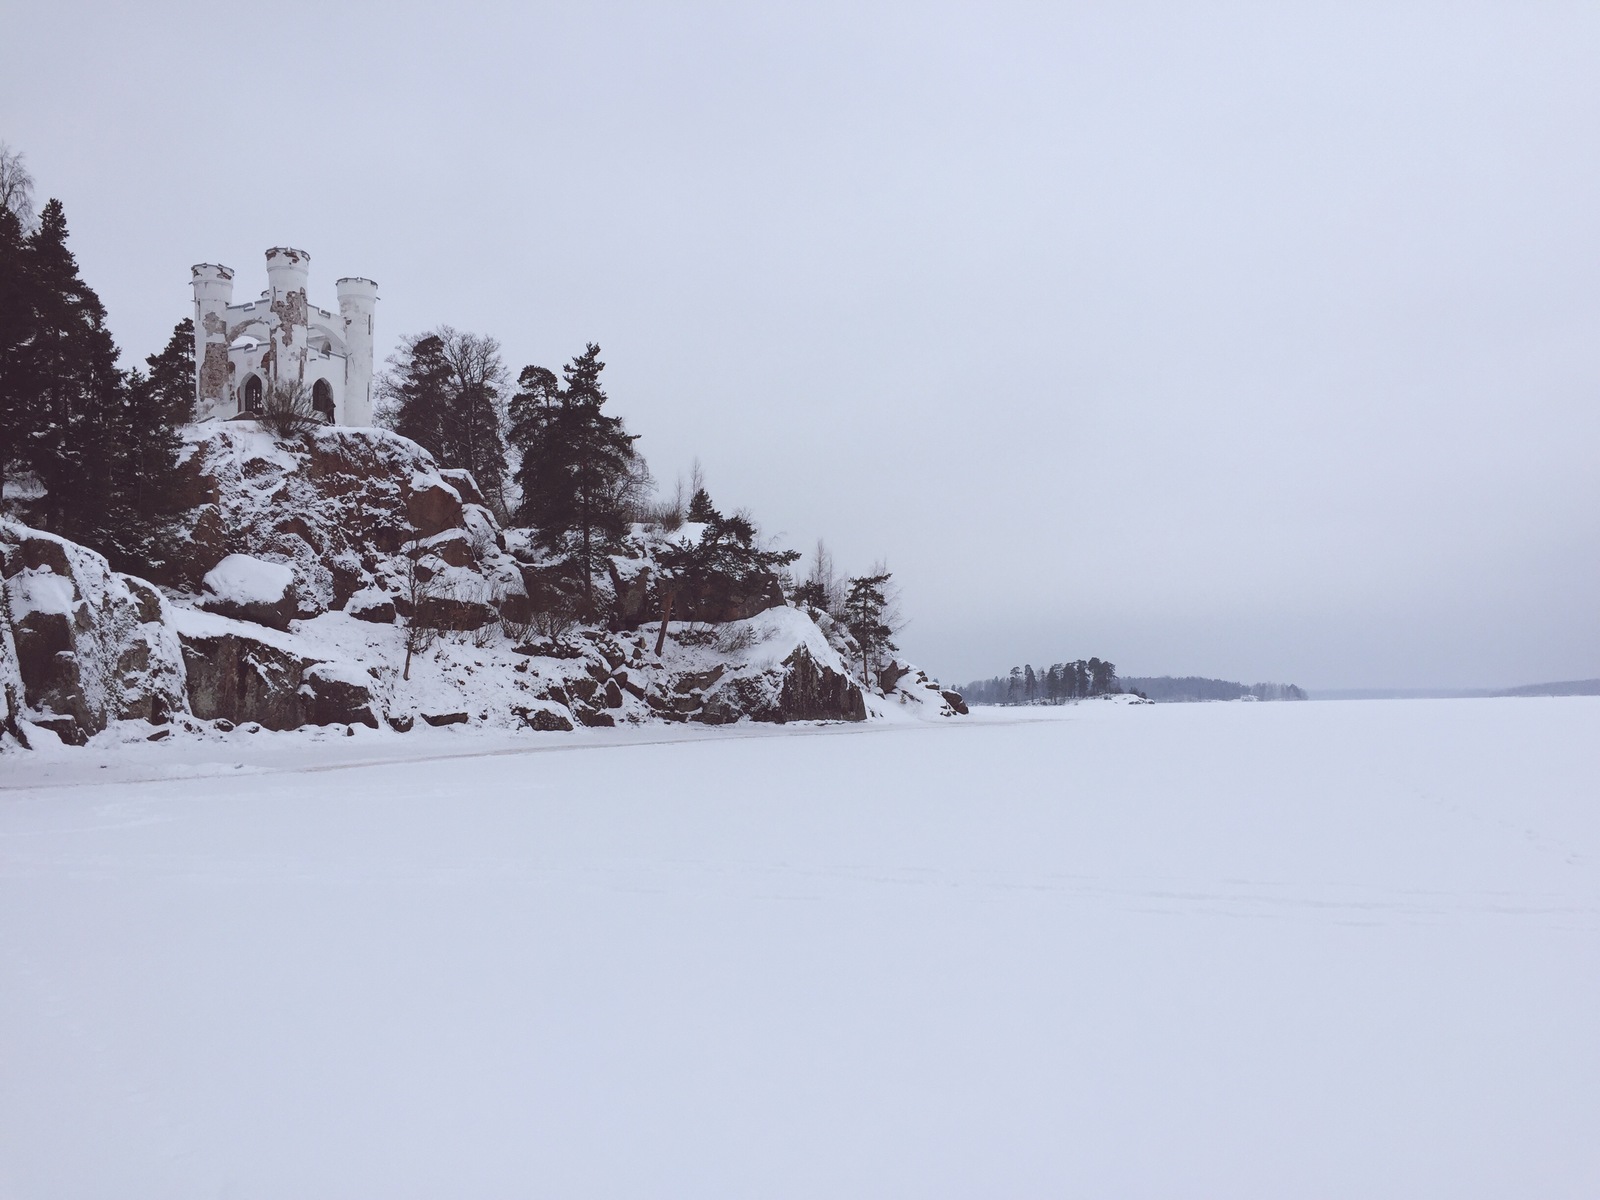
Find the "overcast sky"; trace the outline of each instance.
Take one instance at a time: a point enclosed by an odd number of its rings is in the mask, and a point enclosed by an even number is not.
[[[444,322],[499,337],[509,366],[559,366],[592,339],[603,346],[610,394],[663,484],[700,458],[719,506],[745,509],[798,549],[824,536],[846,570],[886,558],[903,588],[905,651],[948,681],[1093,653],[1131,674],[1193,673],[1321,687],[1496,685],[1600,675],[1600,6],[1594,4],[926,5],[293,5],[7,3],[0,40],[0,137],[26,153],[41,195],[63,199],[83,273],[105,301],[126,362],[158,349],[189,307],[188,266],[205,260],[235,267],[238,297],[266,287],[262,251],[283,243],[310,251],[312,300],[332,308],[339,275],[380,281],[379,343]]]

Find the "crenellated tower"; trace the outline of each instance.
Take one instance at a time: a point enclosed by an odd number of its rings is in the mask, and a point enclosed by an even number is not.
[[[372,389],[374,358],[374,325],[377,285],[374,281],[359,277],[344,277],[336,282],[340,310],[344,325],[346,352],[346,370],[343,407],[339,417],[343,424],[366,427],[372,423]]]
[[[202,409],[208,401],[224,404],[233,400],[233,382],[230,377],[227,311],[232,299],[234,271],[224,266],[204,263],[194,265],[191,270],[195,309],[194,318],[196,397],[197,409]]]
[[[310,255],[301,250],[284,247],[275,247],[266,251],[266,264],[269,281],[269,296],[271,312],[278,320],[272,343],[271,381],[290,388],[307,383],[306,370],[309,343],[307,287]]]

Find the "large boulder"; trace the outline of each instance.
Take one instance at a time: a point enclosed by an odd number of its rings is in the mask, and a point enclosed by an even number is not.
[[[419,477],[414,479],[406,501],[406,515],[418,538],[430,538],[448,529],[460,528],[462,524],[462,506],[460,497],[453,488],[436,478]]]
[[[336,663],[322,662],[311,665],[303,673],[300,694],[306,702],[306,722],[318,725],[343,724],[363,724],[375,729],[379,727],[377,708],[372,691],[373,678],[361,670]]]
[[[0,575],[4,581],[4,604],[0,606],[0,651],[7,663],[0,670],[0,681],[11,693],[0,721],[13,726],[21,719],[47,725],[68,741],[78,742],[104,729],[109,721],[133,718],[159,719],[187,709],[181,651],[165,620],[165,601],[149,583],[111,571],[104,557],[70,541],[11,522],[0,522]]]
[[[263,560],[246,554],[234,554],[226,557],[208,572],[203,579],[203,590],[198,602],[201,608],[224,616],[286,630],[299,611],[299,599],[294,570],[287,565]]]

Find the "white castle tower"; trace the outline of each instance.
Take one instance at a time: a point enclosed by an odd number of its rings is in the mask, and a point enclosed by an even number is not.
[[[265,253],[269,286],[256,301],[232,304],[233,270],[216,264],[198,264],[191,269],[195,308],[195,346],[197,415],[231,417],[260,411],[272,389],[303,387],[315,411],[331,424],[370,425],[372,417],[373,342],[377,284],[357,276],[337,280],[339,313],[309,304],[307,296],[310,256],[303,250],[274,246]]]

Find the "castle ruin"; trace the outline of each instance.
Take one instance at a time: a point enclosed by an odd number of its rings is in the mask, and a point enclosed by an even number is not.
[[[311,305],[306,297],[310,255],[301,250],[277,246],[265,252],[269,286],[256,301],[232,304],[234,271],[217,263],[193,266],[197,414],[228,417],[261,412],[270,393],[301,387],[314,412],[330,423],[364,427],[372,423],[373,341],[377,284],[367,278],[349,277],[337,279],[338,313]]]

